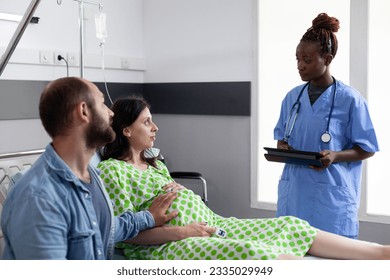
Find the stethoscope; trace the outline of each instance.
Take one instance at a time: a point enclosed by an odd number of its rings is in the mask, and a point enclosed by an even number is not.
[[[291,135],[291,133],[295,125],[296,120],[301,106],[300,99],[304,90],[308,86],[310,82],[307,82],[301,90],[296,101],[295,102],[292,106],[287,123],[286,122],[286,127],[283,141],[287,142]],[[325,132],[322,133],[321,137],[321,141],[324,143],[329,143],[332,137],[329,131],[330,120],[334,106],[334,104],[336,93],[336,81],[334,77],[332,77],[334,86],[333,89],[333,98],[328,117],[327,126]],[[294,111],[295,111],[295,115],[293,116]],[[291,122],[291,126],[290,125]]]

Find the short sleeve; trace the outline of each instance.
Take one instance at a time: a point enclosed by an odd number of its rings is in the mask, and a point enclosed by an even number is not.
[[[353,146],[357,145],[367,152],[375,152],[379,150],[379,147],[375,131],[369,112],[367,104],[362,97],[354,101],[355,102],[351,108],[352,112],[350,131],[351,135],[351,141]]]

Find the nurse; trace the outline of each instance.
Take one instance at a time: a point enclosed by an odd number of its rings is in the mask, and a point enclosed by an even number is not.
[[[294,88],[287,94],[282,103],[280,116],[274,131],[274,138],[277,142],[277,148],[320,152],[323,156],[321,160],[323,168],[289,164],[285,165],[278,188],[277,216],[294,215],[309,222],[314,227],[351,238],[357,239],[359,230],[358,211],[360,201],[361,187],[362,160],[369,158],[379,149],[374,128],[369,113],[366,102],[358,91],[333,77],[330,72],[330,65],[337,52],[338,42],[335,33],[339,28],[339,20],[322,12],[313,20],[312,25],[302,37],[296,49],[297,67],[302,80],[306,83]]]

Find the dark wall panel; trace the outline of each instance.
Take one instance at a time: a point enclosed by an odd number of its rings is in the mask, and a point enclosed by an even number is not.
[[[47,82],[43,81],[31,81],[9,80],[0,80],[0,120],[23,119],[30,119],[39,118],[39,113],[38,108],[40,95]]]
[[[250,82],[204,82],[202,83],[149,83],[145,84],[127,83],[108,83],[107,86],[111,98],[115,101],[118,97],[133,95],[143,95],[146,100],[151,104],[153,113],[164,114],[218,115],[245,116],[250,116]],[[0,80],[0,120],[25,119],[39,118],[38,106],[40,94],[48,82],[44,81]],[[98,82],[96,84],[101,91],[106,94],[106,89],[104,83]],[[109,105],[109,98],[106,97],[107,104]]]
[[[250,116],[250,82],[208,82],[206,83],[157,83],[145,84],[143,94],[146,99],[149,100],[152,106],[153,112],[164,114],[183,114],[206,115],[221,115],[246,116]]]

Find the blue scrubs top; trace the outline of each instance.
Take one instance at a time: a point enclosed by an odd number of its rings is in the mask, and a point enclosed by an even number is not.
[[[357,237],[359,228],[358,215],[358,210],[360,202],[361,186],[362,160],[354,162],[341,162],[332,164],[324,170],[317,171],[305,166],[289,164],[285,165],[278,187],[277,216],[293,215],[307,221],[313,226],[326,231],[350,237]],[[359,92],[337,80],[335,84],[331,85],[311,106],[306,86],[299,101],[301,105],[300,110],[288,142],[294,149],[318,152],[326,149],[336,151],[349,149],[356,145],[368,152],[375,152],[379,150],[375,131],[369,113],[366,102]],[[291,109],[304,85],[300,85],[289,92],[283,100],[279,119],[274,131],[274,140],[283,140],[286,126]],[[331,142],[323,143],[320,138],[326,129],[335,86],[336,86],[334,105],[330,121],[329,131],[332,137]]]

